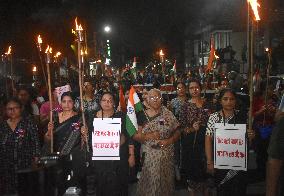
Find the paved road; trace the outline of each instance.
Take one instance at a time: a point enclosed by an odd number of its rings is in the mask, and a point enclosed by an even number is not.
[[[264,181],[260,182],[259,182],[248,185],[247,190],[247,196],[264,196],[265,194],[265,185]],[[188,196],[189,194],[187,190],[185,189],[175,190],[175,195],[173,196]],[[135,196],[135,193],[137,184],[131,184],[129,188],[129,196]],[[212,196],[213,196],[217,195],[213,193]]]

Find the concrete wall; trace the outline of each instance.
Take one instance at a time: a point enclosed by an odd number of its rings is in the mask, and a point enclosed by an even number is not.
[[[247,40],[247,36],[246,32],[232,32],[231,37],[231,45],[233,49],[236,53],[235,58],[237,61],[242,62],[242,53],[244,49],[245,46],[246,48]]]

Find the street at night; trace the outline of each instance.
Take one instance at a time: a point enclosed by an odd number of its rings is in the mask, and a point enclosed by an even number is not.
[[[284,0],[167,0],[161,1],[139,0],[10,0],[1,2],[0,11],[0,177],[0,196],[213,196],[284,196],[284,167]]]

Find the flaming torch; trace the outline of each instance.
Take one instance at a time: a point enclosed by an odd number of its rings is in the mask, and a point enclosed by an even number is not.
[[[76,30],[77,42],[78,46],[77,51],[78,64],[79,70],[79,79],[80,97],[80,107],[82,114],[82,116],[83,126],[86,127],[86,123],[84,111],[83,98],[83,89],[82,89],[84,77],[84,70],[82,69],[83,59],[83,51],[81,45],[84,40],[83,29],[81,24],[78,24],[77,20],[77,16],[75,19]],[[89,152],[88,137],[88,133],[86,133],[87,137],[87,138],[82,139],[82,144],[86,144],[87,151]],[[83,132],[82,135],[84,136]]]
[[[12,50],[11,46],[9,46],[7,52],[5,54],[7,58],[7,61],[10,61],[10,70],[11,84],[12,90],[14,95],[14,87],[13,74],[13,70],[12,55]],[[8,85],[7,77],[6,79],[6,96],[10,95],[9,94]],[[5,62],[5,74],[7,74],[7,65]]]
[[[255,18],[256,21],[260,21],[260,17],[259,14],[258,9],[260,6],[260,4],[256,1],[258,0],[248,0],[249,5],[250,4],[254,14]]]
[[[166,69],[165,64],[165,60],[164,59],[165,55],[162,49],[159,51],[160,62],[162,67],[163,80],[165,81],[165,67]]]
[[[10,55],[12,50],[11,47],[12,46],[9,46],[7,52],[4,54],[9,55]]]
[[[254,133],[252,129],[252,115],[253,97],[253,82],[254,62],[254,58],[253,60],[254,52],[254,23],[253,19],[250,19],[250,6],[254,14],[255,18],[254,18],[256,22],[260,21],[260,17],[259,14],[258,9],[260,6],[260,5],[257,0],[247,0],[248,4],[248,30],[247,37],[248,35],[247,41],[248,47],[248,62],[250,65],[250,73],[249,77],[250,83],[249,90],[250,100],[249,119],[249,123],[248,121],[249,127],[248,135],[254,135]],[[250,24],[251,22],[251,26]]]
[[[48,84],[48,90],[49,102],[50,112],[49,114],[50,122],[53,123],[52,105],[52,98],[51,85],[51,81],[50,66],[51,60],[52,48],[48,45],[45,51],[46,57],[47,74]],[[50,134],[50,150],[52,154],[53,152],[53,129]]]
[[[37,40],[39,51],[43,50],[41,48],[42,43],[43,43],[42,39],[40,35],[39,34]]]
[[[47,79],[46,78],[46,74],[42,58],[41,53],[42,49],[41,45],[42,46],[43,41],[41,37],[41,35],[38,35],[37,39],[37,43],[36,43],[38,51],[39,58],[40,62],[41,68],[43,75],[46,87],[48,89]]]

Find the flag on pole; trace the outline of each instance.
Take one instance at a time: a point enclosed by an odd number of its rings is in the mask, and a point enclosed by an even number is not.
[[[214,39],[212,35],[211,40],[211,46],[210,53],[207,66],[206,71],[207,73],[213,69],[213,62],[215,59],[215,54]]]
[[[127,107],[126,125],[126,128],[128,133],[130,137],[134,135],[138,130],[137,115],[139,112],[143,112],[143,106],[133,86],[132,86],[129,93],[129,97]]]
[[[122,85],[120,83],[119,88],[119,101],[120,107],[122,112],[126,112],[127,110],[126,101],[125,103],[125,98]]]
[[[173,69],[172,69],[174,73],[175,75],[177,70],[176,67],[176,60],[174,60]]]
[[[136,68],[137,64],[136,57],[134,57],[133,64],[131,68],[131,72],[134,78],[136,79],[137,77],[136,69],[138,68]]]

